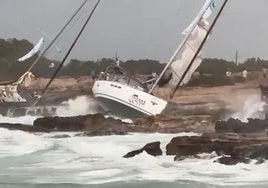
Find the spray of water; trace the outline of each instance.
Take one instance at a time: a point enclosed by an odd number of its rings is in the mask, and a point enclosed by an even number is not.
[[[98,113],[98,106],[97,102],[93,99],[86,96],[81,96],[74,99],[71,99],[62,103],[63,105],[63,107],[59,107],[56,112],[57,115],[60,116],[64,117],[71,116],[82,115]]]
[[[261,100],[259,95],[258,94],[254,94],[254,95],[247,96],[245,99],[242,96],[241,105],[237,108],[236,106],[235,113],[231,114],[228,118],[233,117],[231,118],[239,119],[244,122],[248,122],[248,118],[263,118],[263,110],[265,103],[262,101]]]
[[[98,113],[98,109],[99,109],[97,102],[93,99],[86,96],[81,96],[74,99],[71,99],[62,103],[62,106],[58,107],[55,115],[63,117],[74,116],[90,114]],[[41,116],[30,116],[30,115],[18,117],[14,117],[2,116],[0,114],[0,123],[20,123],[25,124],[32,125],[35,119],[39,118]]]

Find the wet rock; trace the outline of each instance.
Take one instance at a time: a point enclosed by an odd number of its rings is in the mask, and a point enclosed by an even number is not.
[[[130,152],[123,156],[125,158],[130,158],[142,153],[143,151],[143,149],[138,149],[140,150],[135,150]]]
[[[34,121],[34,126],[43,128],[48,129],[52,131],[64,131],[62,132],[71,131],[95,131],[96,134],[98,130],[106,131],[104,130],[114,132],[118,131],[119,132],[127,132],[128,130],[127,124],[121,121],[122,120],[118,120],[111,118],[105,118],[104,115],[100,114],[94,114],[92,115],[79,116],[69,117],[49,117],[39,118]],[[103,131],[99,133],[103,134]]]
[[[0,128],[4,128],[10,130],[18,130],[28,132],[49,132],[49,130],[45,128],[39,127],[35,127],[30,125],[18,124],[2,123],[0,123]]]
[[[53,138],[59,139],[64,138],[68,138],[72,136],[65,134],[60,134],[62,135],[57,135],[50,137]]]
[[[231,163],[229,164],[240,162],[246,163],[248,161],[243,159],[266,160],[268,159],[268,137],[264,133],[258,134],[222,134],[212,133],[208,134],[204,134],[200,137],[196,136],[188,137],[174,137],[166,147],[166,151],[167,155],[176,155],[175,160],[182,160],[189,157],[196,156],[199,154],[206,153],[216,152],[217,156],[226,155],[230,156],[230,158],[224,158],[219,162],[226,163]]]
[[[210,117],[206,116],[193,116],[183,117],[179,116],[175,117],[162,115],[152,116],[145,116],[141,118],[136,119],[133,124],[129,124],[113,118],[105,118],[104,115],[99,113],[100,114],[87,115],[83,116],[65,117],[49,117],[39,118],[34,121],[34,126],[43,128],[47,129],[51,131],[85,131],[88,136],[105,135],[114,135],[112,134],[120,135],[127,134],[127,132],[145,132],[150,133],[154,132],[167,133],[192,132],[211,132],[213,129],[212,123],[210,121]]]
[[[162,155],[162,150],[160,148],[160,142],[158,141],[159,142],[155,142],[147,144],[143,147],[143,150],[147,152],[149,154],[153,156],[158,156]]]
[[[182,156],[176,155],[174,159],[174,161],[182,161],[186,159],[190,159],[188,158],[193,159],[200,159],[202,158],[197,155],[189,156]]]
[[[268,119],[263,120],[261,119],[248,119],[248,122],[241,122],[240,120],[231,118],[232,119],[230,119],[226,121],[218,121],[216,124],[215,128],[216,132],[221,133],[250,133],[267,132],[268,134]]]
[[[159,142],[155,142],[147,144],[141,149],[132,151],[123,156],[125,158],[130,158],[135,156],[143,152],[144,151],[148,153],[150,155],[154,156],[158,156],[162,155],[162,151],[160,147],[160,142],[158,141]]]
[[[177,157],[182,156],[194,156],[200,153],[210,153],[214,151],[214,147],[212,147],[209,139],[205,137],[193,136],[191,137],[185,136],[181,137],[177,137],[173,138],[170,142],[166,147],[166,154],[169,155],[177,155]]]
[[[117,135],[126,135],[129,133],[125,131],[115,130],[97,130],[95,131],[88,131],[80,134],[74,135],[77,136],[90,136],[88,137],[97,136],[102,136]]]
[[[217,162],[221,164],[228,165],[235,165],[239,163],[243,163],[248,164],[250,163],[250,159],[237,156],[235,156],[225,157],[227,156],[223,157],[220,158],[213,162]]]
[[[261,158],[256,160],[258,161],[255,163],[256,165],[263,164],[265,161],[266,160]]]

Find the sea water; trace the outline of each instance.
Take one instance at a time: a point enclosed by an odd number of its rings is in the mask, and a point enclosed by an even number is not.
[[[201,155],[201,159],[188,159],[177,162],[174,161],[174,156],[165,156],[165,146],[174,136],[186,136],[199,135],[195,133],[163,134],[158,133],[150,134],[135,133],[123,136],[103,136],[89,137],[75,136],[76,133],[28,133],[20,131],[11,131],[4,129],[0,129],[0,187],[17,188],[23,187],[32,188],[67,188],[85,187],[100,188],[114,188],[121,187],[134,188],[138,187],[155,188],[169,187],[173,188],[226,187],[238,187],[249,188],[254,186],[255,188],[268,187],[268,162],[258,165],[253,161],[249,164],[240,164],[232,166],[227,166],[213,162],[219,157],[214,153]],[[161,147],[164,153],[162,156],[154,157],[144,153],[129,159],[121,157],[130,151],[142,148],[147,143],[161,140]],[[31,124],[37,117],[28,116],[17,118],[0,117],[0,122],[5,122]],[[80,112],[70,104],[69,109],[72,113],[66,109],[61,110],[62,115],[73,115]],[[85,98],[79,98],[77,102],[86,105]],[[56,138],[55,136],[64,134],[70,137],[62,138]],[[73,105],[76,101],[70,101]],[[86,112],[92,111],[93,114],[92,108]]]

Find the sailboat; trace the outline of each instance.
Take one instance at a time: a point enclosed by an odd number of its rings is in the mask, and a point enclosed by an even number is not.
[[[89,21],[92,17],[94,13],[100,2],[100,0],[97,0],[93,7],[90,11],[85,10],[90,6],[89,0],[84,0],[79,7],[67,22],[61,29],[55,37],[49,44],[46,49],[42,52],[30,66],[25,73],[24,73],[17,79],[13,81],[3,82],[0,83],[0,114],[5,115],[10,114],[10,110],[12,111],[16,110],[20,112],[22,111],[25,112],[24,108],[30,108],[32,113],[33,109],[37,108],[36,112],[40,112],[42,110],[47,113],[48,108],[40,108],[35,106],[40,100],[54,79],[68,57],[70,53],[80,37]],[[54,69],[49,80],[41,91],[33,91],[28,88],[31,83],[35,77],[32,71],[37,65],[48,53],[53,47],[57,47],[57,43],[63,39],[63,33],[71,30],[71,29],[75,24],[82,17],[81,14],[86,11],[87,11],[87,15],[85,17],[80,26],[75,28],[77,32],[72,39],[68,38],[70,40],[70,44],[66,47],[66,52],[62,54],[62,58],[58,62],[56,67],[51,66],[49,67]],[[42,37],[31,51],[22,57],[18,59],[18,62],[23,63],[23,61],[30,58],[39,51],[40,48],[44,41]],[[37,115],[43,114],[42,113]]]
[[[110,66],[100,74],[100,78],[95,82],[92,90],[95,97],[103,108],[109,113],[116,116],[126,118],[134,118],[146,115],[153,116],[161,113],[167,106],[168,102],[153,95],[153,92],[157,86],[161,86],[168,84],[173,87],[173,91],[170,96],[171,99],[179,86],[186,84],[190,80],[193,73],[202,62],[201,51],[204,44],[216,23],[224,8],[228,0],[222,1],[220,8],[216,11],[216,5],[214,0],[206,0],[201,10],[189,26],[184,30],[182,34],[185,35],[184,40],[180,44],[171,58],[157,79],[157,77],[153,76],[148,80],[144,81],[132,76],[117,63]],[[217,14],[213,16],[213,12],[218,12]]]

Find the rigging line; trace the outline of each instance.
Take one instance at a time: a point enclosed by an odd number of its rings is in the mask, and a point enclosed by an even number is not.
[[[100,2],[100,0],[98,0],[90,14],[87,19],[83,26],[78,35],[75,39],[68,51],[67,53],[63,59],[53,75],[46,86],[41,93],[41,97],[34,103],[34,105],[39,101],[42,96],[46,91],[49,86],[55,78],[61,68],[71,52],[76,43],[80,37],[86,26],[93,15],[93,14],[95,11]]]
[[[174,89],[170,96],[170,99],[172,99],[175,93],[185,77],[187,73],[190,69],[195,60],[202,48],[210,34],[218,19],[222,12],[224,8],[227,3],[228,0],[225,0],[222,6],[212,23],[206,35],[198,49],[196,53],[192,59],[186,70],[184,72],[179,82]]]
[[[77,17],[70,26],[65,32],[69,32],[78,22],[81,18],[85,10],[84,9],[80,11],[81,14],[77,16]],[[57,43],[59,43],[63,38],[63,36],[62,36],[58,39]]]
[[[84,0],[84,1],[72,16],[59,32],[50,43],[48,46],[41,54],[34,62],[21,77],[25,76],[27,73],[31,71],[31,70],[37,63],[46,52],[53,46],[55,42],[59,37],[61,34],[66,28],[79,12],[84,6],[87,2],[89,0]],[[17,81],[14,81],[10,83],[16,82]]]
[[[156,81],[155,82],[152,87],[148,93],[151,94],[157,85],[158,83],[164,75],[166,71],[167,71],[170,66],[174,61],[176,57],[182,48],[190,37],[191,37],[192,33],[192,32],[195,28],[196,27],[192,27],[190,31],[189,31],[187,35],[184,39],[180,44],[175,52],[163,70]],[[207,5],[209,6],[202,12],[203,13],[199,15],[199,19],[195,21],[196,24],[201,20],[207,9],[208,8],[209,8],[210,4],[213,1],[211,0],[209,4]]]

